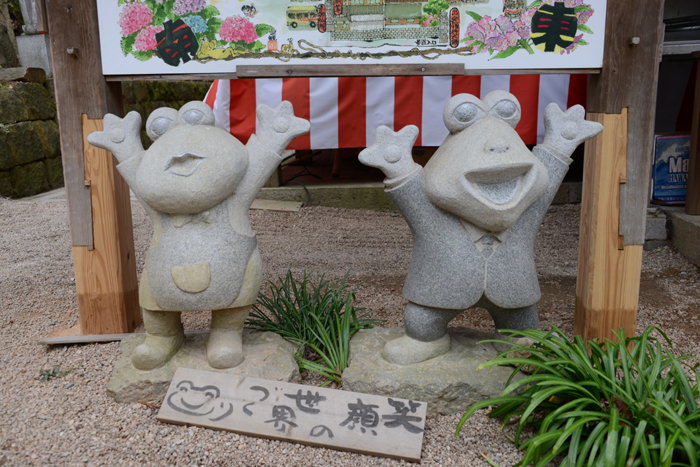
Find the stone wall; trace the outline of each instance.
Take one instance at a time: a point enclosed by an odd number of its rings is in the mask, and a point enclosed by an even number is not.
[[[60,153],[60,143],[58,126],[55,120],[56,110],[53,94],[53,81],[47,81],[44,85],[36,83],[13,82],[0,85],[0,195],[13,198],[19,198],[32,195],[63,186],[63,177]]]

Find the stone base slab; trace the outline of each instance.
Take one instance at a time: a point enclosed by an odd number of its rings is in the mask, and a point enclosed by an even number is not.
[[[476,370],[480,364],[496,357],[499,353],[491,343],[478,344],[479,340],[503,338],[495,333],[487,333],[465,328],[453,328],[448,331],[451,337],[451,349],[446,354],[424,362],[404,366],[388,363],[381,355],[385,343],[405,334],[402,328],[378,328],[361,330],[352,338],[350,346],[350,364],[342,376],[343,388],[352,391],[428,402],[428,415],[460,413],[476,402],[500,395],[515,368],[508,366],[497,366],[486,369]],[[522,372],[517,378],[523,377]]]
[[[664,206],[662,209],[670,220],[670,226],[671,240],[674,246],[678,249],[680,253],[697,266],[700,266],[700,236],[700,215],[690,215],[685,212],[684,207]]]
[[[285,340],[278,335],[270,332],[256,333],[245,330],[243,334],[245,361],[236,367],[224,370],[212,368],[207,361],[205,344],[208,334],[186,335],[185,343],[175,356],[166,365],[151,371],[142,371],[134,368],[131,362],[131,355],[134,349],[144,341],[145,334],[130,336],[121,342],[121,356],[115,365],[111,379],[107,387],[107,393],[119,402],[154,401],[161,401],[165,395],[177,368],[182,367],[273,380],[298,383],[301,381],[298,366],[294,357],[298,346]]]

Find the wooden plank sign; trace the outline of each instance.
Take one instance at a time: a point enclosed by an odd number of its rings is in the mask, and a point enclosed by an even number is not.
[[[175,374],[157,417],[160,422],[193,425],[286,441],[412,461],[420,461],[427,405],[422,402],[315,387],[283,382],[243,377],[221,373],[179,368]]]
[[[607,0],[464,0],[460,1],[428,0],[257,0],[253,3],[239,0],[156,1],[99,0],[98,8],[103,71],[105,75],[220,74],[237,72],[237,66],[301,65],[305,66],[344,65],[348,75],[356,64],[390,65],[461,64],[461,75],[466,67],[471,72],[486,70],[594,70],[602,67]]]

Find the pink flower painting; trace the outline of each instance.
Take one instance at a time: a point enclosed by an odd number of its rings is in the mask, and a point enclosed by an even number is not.
[[[175,0],[173,7],[173,13],[179,16],[185,16],[192,13],[196,13],[202,11],[206,6],[207,0]]]
[[[122,36],[128,36],[138,31],[151,23],[153,19],[153,12],[148,6],[142,3],[133,3],[125,5],[125,6],[120,13],[119,24],[122,30]]]
[[[257,40],[257,34],[254,25],[247,19],[236,14],[235,16],[226,18],[220,28],[219,34],[222,39],[229,42],[234,42],[243,41],[249,45]]]
[[[504,14],[495,18],[469,13],[475,20],[467,25],[465,37],[462,41],[468,46],[472,46],[474,52],[479,53],[487,52],[491,54],[498,52],[493,58],[504,58],[523,48],[532,55],[534,51],[531,42],[531,30],[532,20],[539,7],[543,5],[553,5],[561,0],[543,0],[540,4],[533,8],[523,10],[520,16],[513,19]],[[594,12],[592,8],[581,0],[563,0],[565,4],[567,8],[576,8],[577,22],[581,33],[593,33],[588,27],[584,26]],[[574,39],[574,43],[559,52],[562,54],[569,54],[579,46],[587,44],[583,39],[583,34],[579,34]]]
[[[155,37],[157,33],[163,31],[163,27],[152,26],[148,26],[141,30],[137,35],[134,44],[134,49],[140,51],[150,51],[156,49],[156,39]]]

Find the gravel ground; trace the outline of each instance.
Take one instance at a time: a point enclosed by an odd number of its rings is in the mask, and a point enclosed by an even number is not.
[[[118,404],[106,395],[105,388],[120,350],[117,343],[42,347],[35,341],[59,329],[71,327],[79,320],[65,201],[37,203],[0,200],[0,392],[0,465],[282,465],[291,466],[342,465],[402,465],[406,462],[303,446],[199,428],[161,424],[155,420],[155,411],[143,404]],[[410,259],[411,235],[398,212],[350,210],[314,207],[296,213],[250,212],[263,258],[265,280],[276,279],[290,268],[297,273],[304,269],[317,277],[325,273],[327,279],[340,280],[348,270],[351,286],[366,281],[357,294],[357,305],[366,307],[374,317],[385,319],[387,326],[401,326],[405,300],[399,295]],[[652,324],[666,329],[678,352],[700,356],[700,273],[674,249],[664,248],[644,253],[638,331]],[[552,322],[571,335],[573,324],[579,205],[552,207],[546,218],[537,241],[537,266],[544,297],[539,306],[543,330]],[[482,410],[468,422],[457,439],[453,435],[460,415],[440,416],[427,420],[421,464],[435,466],[459,465],[488,466],[479,453],[484,453],[503,467],[513,465],[522,457],[500,431],[498,422],[487,418]],[[144,254],[150,240],[151,226],[142,208],[134,202],[133,211],[138,266],[142,267]],[[493,326],[486,312],[478,310],[455,319],[454,324],[488,330]],[[209,313],[195,312],[184,315],[186,329],[208,328]],[[55,367],[74,370],[62,377],[39,382],[39,371]],[[319,384],[319,379],[305,375],[305,384]]]

